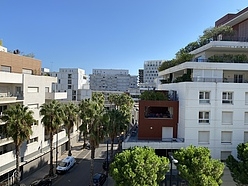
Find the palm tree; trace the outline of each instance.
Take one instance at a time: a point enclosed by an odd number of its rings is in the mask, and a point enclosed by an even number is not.
[[[71,150],[71,144],[70,139],[71,129],[72,129],[74,125],[77,120],[77,116],[78,108],[76,104],[73,103],[63,104],[64,108],[63,106],[64,116],[63,120],[64,122],[64,126],[66,129],[66,130],[68,137],[68,156],[71,156],[72,155]]]
[[[63,114],[63,110],[61,105],[58,101],[54,100],[53,101],[49,103],[45,103],[41,106],[40,115],[44,116],[43,117],[42,120],[41,120],[44,126],[46,131],[49,133],[50,139],[50,166],[49,175],[50,177],[54,177],[55,173],[54,175],[53,156],[53,135],[56,134],[62,122]]]
[[[114,139],[118,136],[124,131],[125,131],[127,127],[127,123],[129,122],[129,118],[121,111],[116,109],[112,109],[112,110],[107,111],[107,114],[109,118],[107,124],[107,132],[110,138],[111,142],[111,152],[110,156],[112,160],[113,157],[113,151]]]
[[[92,100],[88,99],[86,100],[82,100],[80,104],[80,116],[82,120],[87,127],[88,132],[87,132],[91,150],[91,168],[90,172],[91,178],[91,185],[93,185],[92,179],[94,171],[94,167],[95,149],[99,147],[100,142],[104,139],[104,125],[103,121],[104,117],[104,97],[102,93],[94,93],[92,96]]]
[[[20,185],[20,182],[19,171],[20,173],[19,166],[20,146],[24,141],[29,139],[32,134],[32,126],[35,121],[33,117],[33,112],[30,110],[28,110],[28,107],[18,104],[11,106],[6,110],[3,112],[2,121],[6,121],[7,129],[7,136],[12,138],[14,142],[15,146],[16,160],[16,168],[15,185]]]

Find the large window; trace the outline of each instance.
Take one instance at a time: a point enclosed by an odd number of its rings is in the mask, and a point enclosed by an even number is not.
[[[147,106],[149,107],[145,107],[145,117],[148,118],[172,118],[173,116],[173,107],[157,107]]]
[[[1,71],[6,72],[11,72],[11,67],[9,66],[5,66],[1,65]]]
[[[242,83],[243,81],[243,75],[239,74],[234,74],[234,83]]]
[[[200,91],[199,94],[199,103],[210,103],[210,92],[206,91]]]
[[[209,124],[210,114],[208,111],[200,111],[199,114],[199,123],[204,124]]]
[[[209,144],[210,142],[210,132],[208,131],[199,131],[198,134],[198,143],[201,144]]]
[[[232,142],[232,131],[222,131],[221,134],[221,143],[224,144],[231,144]]]
[[[222,95],[222,103],[233,104],[233,92],[223,92]]]
[[[222,114],[222,124],[225,125],[232,125],[233,123],[233,112],[231,112],[223,111]]]

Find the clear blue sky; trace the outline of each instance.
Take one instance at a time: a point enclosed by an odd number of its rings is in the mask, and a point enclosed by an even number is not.
[[[52,71],[58,71],[59,68],[81,68],[86,70],[86,74],[91,74],[93,69],[128,69],[131,75],[138,75],[138,69],[143,68],[144,61],[149,60],[168,60],[175,57],[175,53],[192,41],[196,41],[206,28],[214,26],[215,21],[228,13],[236,13],[247,6],[247,0],[139,0],[22,0],[1,0],[0,5],[0,37],[3,41],[3,45],[12,51],[18,49],[25,54],[34,53],[35,57],[42,61],[42,67],[48,68]]]

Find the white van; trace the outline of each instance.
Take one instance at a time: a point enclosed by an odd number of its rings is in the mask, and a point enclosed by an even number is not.
[[[73,167],[76,162],[74,157],[70,156],[67,157],[60,162],[56,169],[56,173],[58,174],[62,174],[66,172],[71,168]]]

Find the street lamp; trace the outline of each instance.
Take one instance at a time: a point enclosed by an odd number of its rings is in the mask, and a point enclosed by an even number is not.
[[[171,166],[170,169],[170,186],[172,186],[172,165],[174,162],[174,164],[178,163],[178,160],[173,157],[173,153],[171,152],[168,153]]]

